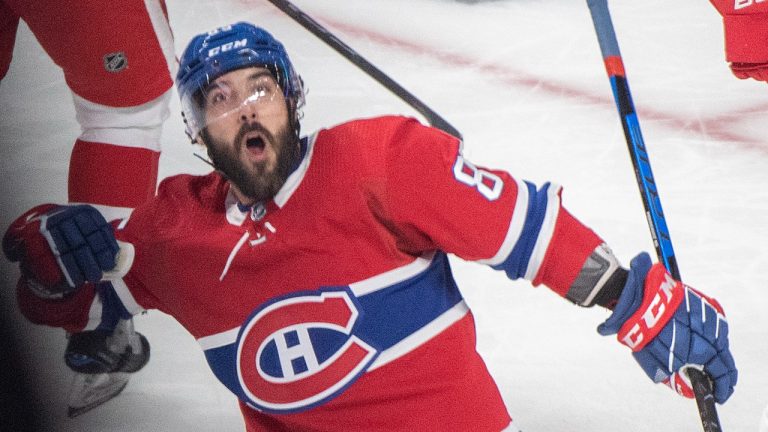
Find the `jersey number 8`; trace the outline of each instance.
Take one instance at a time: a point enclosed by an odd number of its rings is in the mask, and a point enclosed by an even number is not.
[[[503,183],[500,177],[488,171],[478,168],[470,162],[465,160],[462,155],[458,155],[453,168],[454,177],[460,182],[472,187],[476,188],[478,192],[491,202],[498,199],[501,194],[503,187]]]

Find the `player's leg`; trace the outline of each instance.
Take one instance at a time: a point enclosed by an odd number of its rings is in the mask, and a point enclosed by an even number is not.
[[[108,220],[123,218],[129,215],[132,209],[154,196],[157,182],[162,122],[168,117],[168,105],[172,93],[169,89],[159,97],[137,107],[117,108],[91,102],[73,93],[78,120],[83,131],[74,144],[70,158],[68,182],[68,197],[70,202],[94,204]]]
[[[49,1],[29,2],[22,0],[6,0],[25,21],[54,62],[62,68],[67,84],[72,91],[77,116],[82,132],[75,142],[70,160],[68,197],[71,202],[94,204],[109,220],[128,216],[132,209],[154,195],[156,188],[162,123],[167,117],[175,64],[172,39],[163,0],[126,0],[119,2],[68,0],[51,5]],[[125,355],[132,346],[142,347],[142,336],[131,331],[127,337],[98,338],[99,334],[76,334],[71,337],[67,355],[84,364],[89,356],[95,361],[105,354]],[[83,330],[111,332],[126,324],[113,319]],[[148,357],[148,349],[142,353]]]
[[[19,20],[19,16],[8,6],[4,3],[0,1],[0,80],[2,80],[8,72],[13,52]]]
[[[169,27],[164,2],[160,1],[131,0],[121,3],[117,11],[114,4],[99,4],[99,33],[111,35],[111,41],[89,40],[87,50],[90,62],[84,66],[71,56],[66,57],[65,77],[73,91],[78,120],[84,130],[74,145],[70,163],[68,191],[70,201],[96,204],[109,219],[125,215],[155,193],[162,124],[169,114],[168,108],[176,65],[171,31]],[[108,182],[98,180],[108,178]]]
[[[68,0],[51,5],[52,0],[31,2],[23,0],[4,0],[28,25],[49,56],[62,68],[66,82],[72,91],[82,132],[74,144],[70,166],[68,192],[70,201],[96,204],[110,213],[106,216],[125,216],[135,207],[155,194],[162,122],[168,117],[168,105],[176,66],[172,37],[163,0],[130,0],[111,2]]]

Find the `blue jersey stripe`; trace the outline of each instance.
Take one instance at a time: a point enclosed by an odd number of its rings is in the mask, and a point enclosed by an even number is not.
[[[380,352],[392,347],[431,323],[463,301],[452,274],[447,254],[436,253],[428,267],[415,275],[355,298],[355,301],[360,308],[359,317],[351,335],[357,337]],[[212,346],[204,351],[207,360],[216,377],[236,395],[243,400],[248,400],[240,384],[237,368],[239,337],[226,345]],[[348,287],[341,287],[352,295],[352,290]],[[222,340],[230,340],[234,333],[230,330],[228,338]],[[213,340],[217,335],[202,339]],[[317,347],[317,351],[322,351],[324,347]],[[334,290],[341,289],[335,286]]]
[[[531,258],[540,236],[547,214],[558,210],[556,206],[550,208],[550,183],[545,183],[539,191],[534,184],[525,181],[528,197],[524,223],[520,234],[508,257],[499,264],[491,266],[495,269],[505,271],[508,277],[513,280],[525,277],[531,262]],[[550,220],[550,224],[554,224],[554,220]]]

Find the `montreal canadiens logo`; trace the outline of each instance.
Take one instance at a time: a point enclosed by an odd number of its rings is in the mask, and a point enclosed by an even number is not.
[[[350,385],[363,373],[376,357],[378,351],[353,334],[353,329],[360,316],[359,309],[348,291],[323,291],[301,294],[281,299],[257,309],[243,326],[237,341],[237,372],[240,385],[250,404],[257,409],[269,412],[298,412],[323,403],[336,396]]]

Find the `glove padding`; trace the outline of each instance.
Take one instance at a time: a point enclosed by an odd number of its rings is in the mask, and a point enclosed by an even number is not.
[[[100,281],[104,272],[115,268],[119,248],[112,227],[94,207],[86,205],[61,206],[52,204],[43,204],[32,209],[13,221],[2,240],[3,251],[9,260],[20,263],[23,278],[30,279],[49,293],[68,293],[88,282],[95,283]]]
[[[746,63],[732,62],[730,65],[731,70],[736,77],[740,79],[747,79],[751,78],[760,81],[764,81],[768,82],[768,62],[764,63]]]
[[[768,47],[764,42],[768,36],[768,3],[762,0],[710,0],[723,18],[726,59],[730,64],[730,68],[734,75],[741,79],[751,78],[756,80],[768,82]]]
[[[684,370],[691,367],[703,370],[714,382],[714,398],[719,403],[724,403],[733,392],[737,379],[737,372],[734,361],[729,349],[728,334],[728,325],[721,307],[716,301],[673,279],[660,262],[652,266],[650,257],[645,252],[633,259],[627,281],[612,315],[598,327],[598,332],[603,335],[617,334],[617,339],[632,349],[634,357],[649,377],[655,382],[664,382],[685,397],[693,398],[692,386]]]

